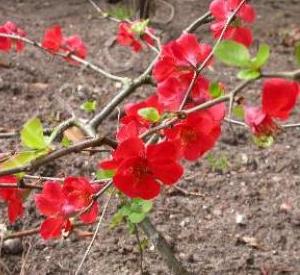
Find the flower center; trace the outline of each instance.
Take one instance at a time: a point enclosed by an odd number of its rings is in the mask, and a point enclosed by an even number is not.
[[[197,133],[192,129],[190,128],[186,128],[182,130],[181,137],[184,143],[186,144],[195,142],[198,138],[198,137]]]

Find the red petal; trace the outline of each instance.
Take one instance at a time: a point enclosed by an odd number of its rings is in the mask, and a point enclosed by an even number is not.
[[[154,79],[158,82],[161,82],[165,80],[176,70],[175,63],[173,58],[167,56],[163,56],[154,66],[153,71],[152,71]]]
[[[269,79],[265,81],[263,86],[262,105],[263,111],[269,115],[276,118],[284,120],[288,118],[297,101],[299,93],[299,87],[296,82],[290,81],[284,79],[276,78],[272,78],[274,79]]]
[[[244,20],[245,21],[249,23],[253,23],[254,22],[256,18],[256,14],[254,9],[251,5],[247,4],[244,4],[240,11],[239,10],[238,16]]]
[[[195,67],[197,66],[198,62],[198,57],[201,53],[200,43],[198,41],[196,35],[192,34],[183,34],[176,40],[176,44],[174,44],[173,51],[175,55],[178,59],[181,59],[186,60]]]
[[[137,123],[135,121],[131,121],[131,122],[122,126],[121,127],[117,133],[117,138],[118,142],[123,142],[128,139],[131,138],[138,138],[138,134],[139,134]]]
[[[59,25],[57,25],[47,29],[44,35],[42,43],[42,47],[43,47],[48,50],[55,53],[59,51],[62,43],[63,39],[61,28]]]
[[[98,211],[98,204],[95,202],[89,210],[89,211],[86,212],[80,216],[81,221],[85,223],[91,223],[95,222],[96,218],[97,219],[99,209]]]
[[[66,220],[61,217],[57,217],[59,218],[48,218],[41,224],[40,233],[43,238],[43,239],[47,240],[52,238],[56,238],[60,236],[61,236],[62,230],[64,226]]]
[[[119,189],[122,192],[129,197],[134,198],[141,198],[146,200],[151,199],[155,197],[159,194],[160,190],[160,186],[151,176],[147,177],[144,177],[142,181],[136,181],[135,177],[131,174],[119,172],[120,173],[117,173],[113,180],[114,180],[114,184],[118,190]]]
[[[213,1],[212,1],[209,7],[209,9],[212,14],[216,19],[221,20],[226,20],[229,14],[229,10],[228,8],[227,1],[225,0],[215,0]]]
[[[12,200],[8,201],[8,215],[10,223],[14,223],[18,217],[21,217],[23,215],[24,209],[21,199],[14,199],[16,200]]]
[[[151,170],[154,174],[155,177],[160,180],[163,184],[170,185],[175,184],[183,174],[183,168],[180,164],[173,162],[166,163],[166,162],[159,163],[157,162],[153,162],[150,164]]]
[[[248,47],[252,44],[253,40],[252,33],[251,29],[243,27],[232,27],[230,26],[225,33],[224,38],[227,39],[231,39]]]
[[[114,156],[117,159],[115,160],[122,159],[127,159],[129,158],[138,156],[143,154],[144,152],[144,145],[143,141],[137,138],[130,138],[121,143],[117,149],[116,150]]]
[[[163,162],[167,160],[173,160],[173,161],[177,160],[178,156],[178,151],[176,147],[175,147],[173,143],[165,141],[158,144],[150,144],[149,146],[148,144],[146,156],[147,154],[147,159],[151,162]]]
[[[66,199],[62,191],[62,188],[60,184],[55,182],[46,182],[44,185],[42,193],[35,195],[35,200],[36,206],[39,210],[42,215],[49,216],[54,215],[60,212],[61,208],[64,203]]]

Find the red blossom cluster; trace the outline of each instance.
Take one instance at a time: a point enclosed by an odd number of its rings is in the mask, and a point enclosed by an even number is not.
[[[86,178],[80,177],[67,177],[63,183],[55,182],[45,182],[41,193],[35,195],[35,200],[36,206],[42,215],[47,216],[46,220],[42,223],[40,232],[42,237],[45,239],[54,238],[59,236],[63,233],[68,233],[72,228],[71,218],[78,214],[80,219],[83,223],[92,223],[96,220],[98,213],[98,204],[93,199],[93,195],[100,189],[98,185],[91,184]]]
[[[142,42],[145,42],[146,44],[153,45],[154,43],[153,39],[150,34],[154,33],[153,29],[147,27],[147,21],[137,21],[132,23],[126,22],[120,22],[117,36],[117,40],[119,43],[121,45],[130,47],[133,51],[138,52],[139,52],[143,49]]]
[[[24,44],[23,42],[19,40],[6,37],[0,37],[0,50],[4,51],[5,52],[9,52],[14,45],[17,52],[19,52],[23,50],[24,48]],[[22,37],[24,37],[26,36],[26,32],[20,28],[14,23],[10,21],[7,21],[4,25],[0,26],[0,33],[6,34],[9,35],[14,35]]]
[[[23,204],[23,194],[24,192],[18,188],[18,181],[17,177],[12,175],[7,175],[9,176],[4,176],[0,177],[0,185],[6,185],[6,187],[1,187],[0,190],[0,199],[1,199],[7,203],[8,209],[8,216],[10,223],[14,223],[15,222],[17,218],[21,217],[23,214],[24,209]]]
[[[242,24],[243,22],[248,23],[252,23],[255,21],[256,15],[255,11],[250,4],[243,4],[235,16],[233,21],[229,25],[225,31],[224,35],[224,39],[229,39],[234,40],[245,45],[246,47],[250,46],[253,40],[251,29],[247,27]],[[211,2],[209,9],[214,18],[214,22],[211,26],[211,30],[213,33],[214,38],[218,38],[221,34],[229,18],[232,14],[239,6],[241,4],[241,0],[215,0]]]
[[[182,158],[193,161],[200,157],[214,146],[221,133],[221,125],[225,112],[224,104],[219,104],[206,110],[195,112],[180,120],[171,127],[163,130],[159,133],[161,141],[156,144],[146,144],[138,137],[160,121],[162,117],[170,117],[180,110],[181,104],[185,108],[191,107],[211,99],[209,91],[209,81],[204,77],[196,73],[198,68],[211,52],[211,48],[208,44],[199,43],[196,36],[192,34],[184,34],[179,38],[163,46],[159,59],[153,69],[153,77],[157,82],[157,88],[154,95],[141,102],[129,104],[125,107],[125,115],[121,120],[121,126],[117,133],[117,138],[120,144],[114,153],[112,160],[101,162],[99,168],[114,171],[113,181],[116,188],[131,198],[153,199],[159,194],[161,185],[168,185],[175,184],[184,172],[179,162]],[[187,98],[187,103],[183,102],[189,86],[196,74],[196,79],[190,94]],[[151,119],[143,115],[143,110],[150,110],[155,114]],[[211,65],[213,60],[210,60],[207,65]]]
[[[130,103],[125,106],[125,115],[121,118],[116,137],[119,144],[109,159],[99,163],[98,168],[111,172],[114,186],[120,191],[130,198],[152,199],[158,196],[163,186],[169,186],[175,184],[183,174],[184,170],[181,164],[182,160],[194,161],[200,158],[215,145],[221,134],[221,125],[225,115],[225,105],[220,103],[204,110],[183,113],[189,109],[212,99],[209,89],[211,82],[201,74],[199,69],[214,65],[211,56],[212,46],[199,42],[194,34],[183,33],[178,39],[169,42],[162,46],[159,58],[153,68],[152,75],[157,84],[153,95],[140,102]],[[92,184],[88,179],[80,177],[67,177],[63,183],[48,181],[44,183],[42,192],[35,195],[36,208],[46,218],[42,223],[40,233],[44,239],[54,238],[71,231],[73,222],[77,216],[83,223],[91,223],[95,221],[99,211],[94,195],[100,190],[99,185]],[[245,105],[245,121],[255,136],[273,136],[280,127],[275,120],[286,120],[294,107],[300,92],[300,87],[297,82],[274,78],[264,81],[261,107]],[[215,38],[219,37],[233,12],[240,7],[234,18],[224,32],[224,39],[231,39],[248,46],[252,43],[252,33],[243,23],[252,23],[255,19],[255,12],[251,5],[244,3],[241,7],[241,0],[213,0],[210,6],[210,11],[214,19],[211,29]],[[85,60],[87,53],[87,48],[78,35],[67,37],[63,36],[61,27],[57,25],[47,29],[44,35],[41,46],[50,53],[64,55],[65,60],[73,64],[77,64],[71,55]],[[149,21],[126,22],[120,22],[117,39],[121,45],[129,46],[135,52],[141,51],[143,42],[149,45],[154,45],[153,30],[147,27]],[[0,189],[0,198],[7,203],[9,222],[14,223],[23,213],[23,203],[24,191],[18,187],[18,178],[11,175],[0,177],[0,185],[6,185]],[[0,36],[0,50],[9,51],[15,43],[17,52],[24,48],[22,41]],[[11,22],[6,22],[0,29],[0,33],[25,36],[25,32]],[[148,139],[142,138],[145,132],[158,125],[176,118],[170,127],[163,127]]]
[[[87,49],[84,43],[78,35],[73,35],[68,37],[64,37],[60,26],[56,25],[47,29],[45,32],[42,43],[42,47],[50,52],[54,54],[60,53],[68,55],[71,54],[76,56],[82,59],[85,59],[87,55]],[[72,64],[76,64],[78,63],[66,55],[65,60]]]
[[[283,121],[288,119],[291,112],[295,106],[300,92],[300,85],[296,82],[278,78],[273,78],[265,81],[263,85],[262,98],[262,107],[254,106],[245,106],[245,121],[249,126],[254,135],[259,137],[264,136],[273,136],[277,133],[280,128],[278,124],[274,121],[277,119]]]

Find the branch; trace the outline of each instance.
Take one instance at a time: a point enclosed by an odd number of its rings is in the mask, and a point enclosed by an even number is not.
[[[57,52],[59,53],[51,53],[51,54],[65,58],[69,58],[94,71],[106,77],[115,81],[121,82],[123,83],[127,81],[127,77],[120,77],[107,72],[98,66],[94,64],[89,61],[82,59],[75,55],[70,52],[65,53],[61,53]],[[21,41],[27,44],[31,45],[44,51],[48,53],[49,54],[48,50],[42,47],[41,43],[37,42],[21,36],[2,33],[0,33],[0,37],[11,38],[11,39]]]
[[[45,156],[43,156],[32,161],[30,163],[23,166],[18,167],[10,169],[0,171],[0,176],[18,173],[23,172],[29,172],[36,169],[45,164],[62,157],[69,154],[73,153],[77,153],[87,148],[100,146],[103,145],[108,145],[114,148],[116,146],[116,142],[106,137],[97,137],[97,138],[86,140],[82,142],[73,145],[67,148],[64,148],[56,150]]]
[[[187,27],[183,32],[190,33],[192,33],[196,31],[200,26],[211,22],[212,20],[211,13],[208,11],[200,17],[198,18]]]
[[[77,269],[76,270],[75,275],[78,275],[85,261],[88,256],[95,241],[101,225],[104,218],[104,216],[108,208],[109,203],[114,193],[111,193],[103,209],[100,217],[93,235],[92,239],[89,244],[89,245],[86,250],[84,255]]]
[[[261,75],[261,77],[270,78],[278,78],[276,77],[282,78],[286,78],[297,81],[300,81],[300,69],[297,70],[289,72],[278,72],[264,73],[264,71]]]
[[[176,258],[170,246],[165,239],[156,229],[150,221],[149,218],[145,218],[140,224],[140,226],[149,239],[153,244],[160,254],[173,274],[178,275],[190,275],[190,274],[184,267]]]
[[[212,58],[217,48],[224,37],[225,34],[230,24],[234,19],[236,15],[240,10],[247,0],[242,0],[239,4],[238,6],[227,19],[220,35],[213,47],[211,51],[207,56],[203,62],[198,66],[195,72],[196,74],[193,79],[192,82],[187,91],[180,107],[179,111],[181,111],[187,100],[196,82],[198,77],[204,68],[205,68]]]
[[[104,119],[106,119],[119,104],[136,90],[136,89],[144,84],[151,83],[151,78],[149,75],[153,67],[159,56],[157,56],[152,62],[146,70],[137,78],[123,87],[113,99],[103,108],[101,112],[96,115],[88,124],[88,127],[95,129],[102,123]]]

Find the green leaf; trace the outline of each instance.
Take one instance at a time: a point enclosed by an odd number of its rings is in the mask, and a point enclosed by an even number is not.
[[[97,103],[95,100],[87,100],[89,101],[85,101],[80,107],[80,108],[88,113],[93,112],[95,111]]]
[[[209,87],[209,91],[210,93],[213,98],[217,98],[223,95],[223,89],[219,83],[217,82],[212,82]]]
[[[142,206],[142,211],[143,213],[147,213],[151,211],[149,210],[151,210],[153,205],[152,201],[147,201],[143,200],[142,203],[143,201]]]
[[[96,172],[96,178],[99,180],[105,179],[109,179],[113,178],[113,177],[115,174],[115,170],[111,170],[107,169],[108,170],[100,170]]]
[[[66,148],[70,146],[71,144],[72,146],[72,141],[70,140],[65,136],[64,136],[61,142],[61,145]]]
[[[238,105],[234,107],[233,106],[232,112],[235,117],[240,119],[243,120],[245,115],[244,109],[242,105]]]
[[[48,153],[48,150],[39,150],[35,151],[27,151],[18,153],[14,155],[10,158],[4,162],[3,161],[0,165],[0,171],[4,170],[11,169],[23,166],[38,158],[39,157]]]
[[[300,66],[300,41],[296,44],[295,51],[296,61],[299,66]]]
[[[256,57],[251,60],[251,67],[255,69],[259,69],[260,68],[264,65],[265,65],[269,58],[270,54],[270,47],[266,44],[262,43],[259,47]]]
[[[119,212],[125,217],[131,214],[132,212],[132,211],[129,205],[124,205],[117,211]]]
[[[274,138],[271,136],[261,136],[259,137],[253,136],[254,143],[259,147],[264,149],[268,148],[272,146],[274,142]]]
[[[242,70],[238,73],[237,77],[240,79],[249,80],[255,79],[259,77],[260,77],[260,72],[256,70],[250,69],[244,69],[246,70]]]
[[[145,214],[143,213],[133,212],[129,214],[128,217],[129,221],[134,224],[140,223],[140,222],[144,220],[145,216]]]
[[[227,40],[225,40],[220,43],[217,47],[215,52],[215,56],[221,61],[227,65],[245,68],[249,67],[250,61],[250,55],[248,49],[243,45],[233,41]]]
[[[116,227],[121,224],[122,220],[123,222],[124,217],[118,210],[113,216],[110,223],[110,228],[112,229]]]
[[[154,123],[159,121],[160,119],[160,115],[157,109],[153,107],[145,107],[147,108],[143,108],[139,110],[138,111],[138,115],[142,117],[142,118],[146,120]]]
[[[132,27],[131,28],[132,31],[137,34],[140,35],[144,34],[146,29],[149,22],[149,19],[145,20],[144,20],[133,23]]]
[[[45,139],[43,132],[43,127],[39,119],[38,118],[34,118],[32,119],[31,119],[25,123],[21,132],[21,139],[23,146],[33,149],[43,149],[47,147],[48,145]]]

